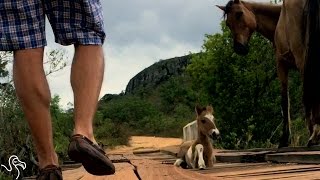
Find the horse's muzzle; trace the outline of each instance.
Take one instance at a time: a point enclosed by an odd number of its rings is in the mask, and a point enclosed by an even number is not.
[[[242,44],[236,41],[234,43],[234,50],[238,55],[242,55],[243,56],[248,54],[249,50],[248,44]]]
[[[220,135],[220,133],[217,133],[215,130],[210,136],[213,140],[217,140],[221,138]]]

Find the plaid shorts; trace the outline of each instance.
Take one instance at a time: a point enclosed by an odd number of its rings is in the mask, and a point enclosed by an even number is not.
[[[45,34],[45,15],[47,16],[54,32],[56,42],[62,45],[68,45],[75,44],[88,45],[92,44],[97,45],[102,45],[104,41],[105,37],[101,2],[98,0],[0,0],[0,51],[9,51],[33,48],[43,47],[47,45]]]

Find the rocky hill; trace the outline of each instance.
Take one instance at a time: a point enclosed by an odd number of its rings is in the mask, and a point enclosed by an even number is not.
[[[145,69],[139,73],[131,79],[126,87],[125,94],[132,94],[139,88],[141,88],[147,86],[156,86],[161,83],[167,80],[171,77],[177,75],[181,75],[188,64],[190,63],[191,59],[191,55],[186,55],[188,56],[177,57],[165,60],[161,60],[158,62]]]

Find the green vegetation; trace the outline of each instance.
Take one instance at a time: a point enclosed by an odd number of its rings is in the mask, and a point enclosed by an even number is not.
[[[202,97],[206,97],[206,103],[212,103],[216,111],[216,115],[223,139],[222,146],[226,148],[270,147],[277,143],[281,132],[282,124],[281,126],[282,118],[280,103],[280,84],[277,78],[275,61],[273,49],[271,43],[259,35],[254,34],[250,42],[250,53],[244,57],[239,56],[234,53],[232,48],[233,44],[229,30],[223,23],[222,28],[223,34],[207,35],[203,47],[203,52],[199,55],[194,56],[192,63],[187,69],[193,79],[194,84],[198,87]],[[293,122],[293,134],[300,137],[301,133],[307,131],[306,127],[301,128],[303,114],[303,110],[301,102],[301,83],[298,72],[294,71],[290,73],[290,83],[291,115]],[[305,136],[302,138],[292,138],[298,142],[292,142],[295,144],[305,144]]]
[[[280,103],[280,87],[277,77],[275,60],[272,45],[264,38],[255,33],[250,42],[250,53],[244,57],[239,56],[234,53],[232,47],[233,43],[229,31],[222,22],[222,33],[211,35],[206,35],[202,52],[192,55],[192,62],[181,75],[176,75],[158,85],[148,85],[135,90],[134,94],[105,95],[101,100],[95,118],[95,134],[98,141],[110,147],[117,145],[127,144],[130,135],[148,135],[172,137],[182,137],[182,127],[195,119],[194,108],[196,104],[206,105],[211,104],[215,110],[216,123],[222,134],[222,141],[215,145],[222,148],[235,149],[258,147],[272,147],[276,145],[281,134],[282,118]],[[11,63],[12,53],[2,52],[0,58],[0,163],[7,163],[8,157],[13,154],[17,154],[21,160],[27,163],[27,168],[23,173],[24,177],[35,173],[37,168],[37,162],[28,127],[16,98],[9,71],[5,68]],[[73,131],[72,109],[64,110],[59,106],[60,97],[57,95],[52,98],[51,109],[53,120],[55,148],[61,161],[69,159],[66,154],[69,138]],[[308,134],[303,118],[303,109],[301,101],[302,88],[299,73],[293,70],[290,74],[290,88],[292,131],[292,145],[306,145]],[[54,51],[48,54],[50,67],[46,70],[48,75],[61,69],[65,66],[63,53],[59,51]]]
[[[195,119],[194,110],[195,104],[213,104],[216,114],[217,124],[222,134],[222,141],[216,146],[231,149],[239,149],[257,147],[275,147],[278,143],[282,127],[282,117],[280,103],[280,84],[277,78],[275,59],[272,44],[258,34],[254,34],[250,42],[250,53],[244,57],[239,56],[234,53],[232,48],[233,44],[230,32],[222,22],[222,33],[211,35],[206,35],[202,52],[194,55],[190,64],[182,75],[172,77],[168,80],[155,86],[147,86],[141,87],[133,94],[127,95],[123,94],[110,96],[106,96],[102,99],[99,107],[100,119],[104,120],[109,123],[115,123],[119,127],[125,127],[131,131],[126,133],[118,128],[116,134],[135,135],[150,135],[178,137],[182,137],[182,126]],[[290,74],[290,88],[292,131],[292,145],[305,145],[308,135],[303,118],[303,107],[301,101],[301,83],[299,73],[293,70]]]
[[[176,76],[161,84],[154,89],[150,88],[143,88],[133,95],[121,95],[107,100],[103,99],[101,100],[100,107],[98,111],[101,115],[100,118],[105,119],[110,122],[114,123],[121,127],[122,125],[131,131],[124,130],[131,133],[120,132],[126,135],[153,135],[160,136],[181,137],[181,130],[184,125],[194,119],[194,114],[193,112],[195,95],[194,97],[193,91],[186,86],[185,77]]]

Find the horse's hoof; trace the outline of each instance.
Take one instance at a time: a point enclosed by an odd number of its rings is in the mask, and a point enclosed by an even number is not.
[[[201,166],[200,165],[199,170],[205,170],[206,166]]]

